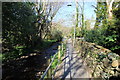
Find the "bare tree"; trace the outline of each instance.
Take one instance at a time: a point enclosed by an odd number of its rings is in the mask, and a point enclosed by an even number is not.
[[[83,0],[81,5],[80,3],[79,5],[81,12],[80,17],[81,15],[81,20],[80,24],[81,24],[83,29],[84,25],[84,0]]]
[[[112,18],[112,14],[113,16],[112,11],[112,7],[114,0],[106,0],[107,6],[108,18],[109,19],[111,20]]]
[[[39,27],[39,32],[38,36],[39,36],[41,40],[44,34],[44,39],[47,35],[48,34],[50,33],[50,29],[51,27],[52,21],[57,12],[60,8],[62,5],[60,2],[49,2],[49,0],[36,0],[35,5],[35,10],[38,17],[37,20],[37,27]]]

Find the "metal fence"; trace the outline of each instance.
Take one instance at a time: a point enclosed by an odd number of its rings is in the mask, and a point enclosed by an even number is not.
[[[49,78],[53,79],[54,77],[54,75],[56,71],[57,66],[59,65],[61,60],[61,56],[64,56],[61,54],[64,54],[64,48],[63,50],[64,46],[63,48],[63,42],[61,46],[58,46],[58,51],[52,58],[52,60],[50,57],[49,61],[48,59],[49,65],[43,74],[40,80],[44,80],[44,78]],[[56,58],[58,61],[59,62],[55,65],[56,67],[53,71],[51,67],[53,63],[55,60]],[[52,72],[53,72],[53,73],[52,74]]]

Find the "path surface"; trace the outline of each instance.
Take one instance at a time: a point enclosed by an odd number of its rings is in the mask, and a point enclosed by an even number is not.
[[[21,56],[21,57],[15,60],[13,60],[9,62],[4,62],[3,66],[2,67],[2,74],[3,74],[2,78],[4,78],[1,80],[39,80],[40,77],[42,73],[40,72],[42,72],[46,69],[48,65],[47,63],[47,59],[50,58],[50,54],[51,56],[54,55],[56,52],[57,54],[58,49],[57,51],[59,45],[61,44],[58,43],[54,43],[51,47],[45,50],[45,51],[41,53],[42,52],[34,53],[30,53],[30,54],[25,56]],[[1,68],[0,70],[1,72]]]
[[[85,65],[80,57],[80,55],[79,57],[77,53],[75,53],[75,50],[74,52],[73,48],[70,38],[67,42],[67,48],[64,60],[63,61],[59,67],[58,66],[57,71],[55,75],[55,78],[63,78],[61,79],[68,78],[72,78],[70,79],[74,78],[72,79],[77,78],[90,78],[89,75],[88,71],[86,69],[86,65]]]

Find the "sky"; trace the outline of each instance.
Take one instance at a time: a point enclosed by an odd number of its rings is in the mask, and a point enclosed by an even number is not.
[[[53,20],[53,22],[57,22],[62,21],[62,25],[67,26],[65,27],[70,27],[74,26],[74,22],[76,10],[75,2],[66,2],[68,3],[64,3],[64,4],[59,10]],[[96,4],[95,0],[94,2],[85,2],[84,5],[84,12],[85,20],[93,18],[91,19],[93,19],[97,18],[96,17],[94,10],[94,6],[93,8],[92,5],[96,5]],[[66,6],[70,4],[72,6]],[[80,1],[79,4],[81,4]],[[79,11],[80,13],[80,10]]]

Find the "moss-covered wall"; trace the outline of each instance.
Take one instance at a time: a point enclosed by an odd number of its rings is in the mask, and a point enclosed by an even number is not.
[[[120,63],[119,65],[120,61],[120,56],[116,54],[105,48],[104,48],[101,46],[96,45],[96,44],[83,41],[76,41],[76,47],[80,54],[80,55],[83,59],[87,65],[90,71],[91,77],[96,78],[109,78],[113,76],[118,76],[116,77],[120,76]]]

